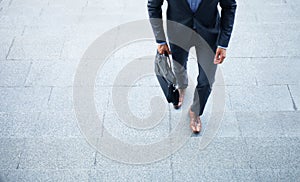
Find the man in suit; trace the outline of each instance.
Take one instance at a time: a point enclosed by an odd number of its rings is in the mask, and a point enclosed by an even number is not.
[[[173,105],[176,109],[180,108],[184,99],[185,90],[188,85],[186,66],[188,58],[189,48],[195,45],[198,62],[198,68],[199,74],[197,78],[197,85],[195,91],[193,102],[189,110],[190,120],[190,126],[193,132],[198,133],[201,129],[201,121],[200,117],[203,113],[204,108],[211,91],[212,85],[214,81],[214,77],[217,64],[221,64],[224,60],[226,56],[226,50],[228,46],[233,27],[236,8],[236,0],[167,0],[168,4],[167,13],[167,33],[169,41],[170,49],[169,49],[164,32],[162,20],[162,7],[164,0],[148,0],[148,11],[151,23],[158,46],[157,50],[161,54],[166,52],[172,55],[174,61],[174,70],[177,81],[180,96],[178,105]],[[200,35],[214,53],[213,57],[203,60],[203,44],[199,43],[198,39],[194,39],[195,34]],[[183,25],[193,31],[187,31],[179,25]],[[219,15],[218,4],[220,4],[221,10],[221,16]],[[180,45],[176,45],[177,39],[180,39]],[[171,23],[175,21],[178,25]]]

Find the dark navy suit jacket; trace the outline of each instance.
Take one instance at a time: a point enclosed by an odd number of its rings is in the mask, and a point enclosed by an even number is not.
[[[167,0],[168,4],[167,13],[167,19],[184,25],[190,28],[195,28],[196,32],[201,35],[212,48],[216,49],[217,46],[228,47],[229,42],[231,35],[233,27],[236,8],[236,0],[202,0],[195,13],[192,11],[187,1],[188,0]],[[163,29],[162,23],[158,23],[154,21],[151,21],[153,18],[157,19],[162,19],[162,11],[161,7],[163,4],[164,0],[148,0],[148,9],[151,24],[152,26],[157,43],[159,43],[166,40]],[[172,39],[172,32],[176,31],[176,27],[168,25],[167,29],[168,35],[169,40]],[[221,17],[217,8],[218,3],[220,3],[221,11]],[[177,32],[177,35],[185,35],[185,32]]]

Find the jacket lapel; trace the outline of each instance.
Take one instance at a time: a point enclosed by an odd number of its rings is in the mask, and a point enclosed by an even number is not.
[[[197,8],[195,12],[195,14],[198,12],[201,7],[203,3],[203,1],[204,1],[206,0],[202,0]]]
[[[185,5],[186,9],[192,13],[193,13],[187,0],[181,0],[185,2],[183,4]]]

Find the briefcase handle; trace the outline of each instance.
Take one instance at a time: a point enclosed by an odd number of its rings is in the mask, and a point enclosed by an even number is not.
[[[168,57],[167,58],[169,67],[172,68],[171,60],[168,53],[165,51],[164,54],[164,56]]]

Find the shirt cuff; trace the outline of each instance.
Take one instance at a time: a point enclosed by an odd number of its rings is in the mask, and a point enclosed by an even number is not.
[[[159,42],[156,44],[163,45],[168,44],[165,42]]]
[[[218,47],[218,48],[227,49],[227,47],[219,46]]]

